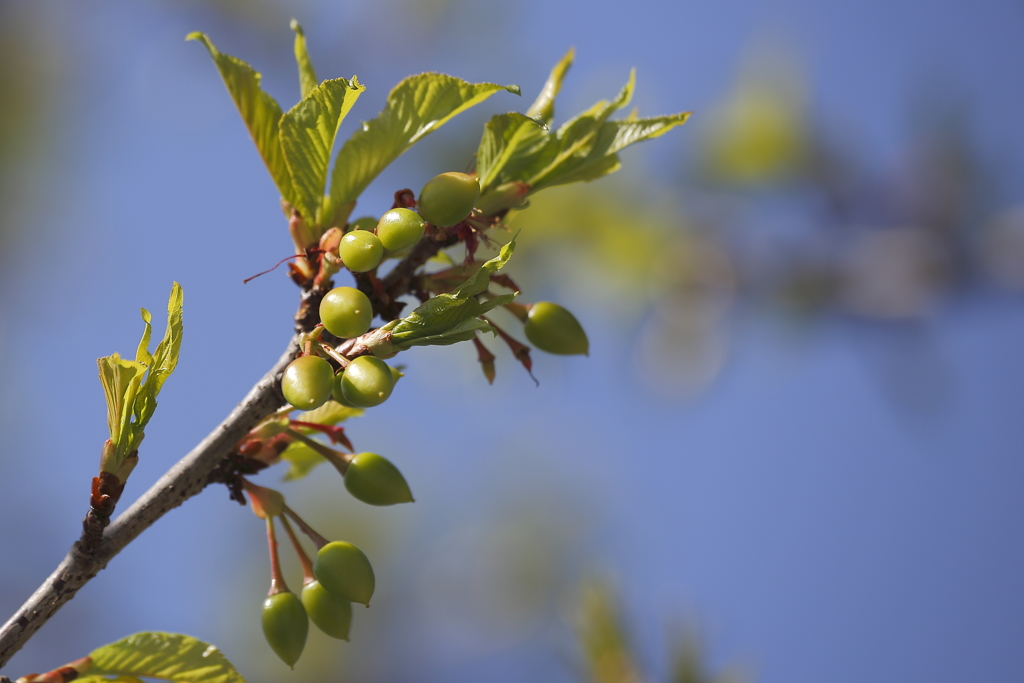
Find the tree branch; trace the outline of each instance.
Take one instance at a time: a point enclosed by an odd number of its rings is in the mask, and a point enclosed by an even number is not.
[[[14,615],[0,629],[0,668],[4,665],[32,636],[46,622],[115,556],[148,527],[166,513],[200,492],[207,486],[210,474],[220,462],[257,423],[283,406],[285,401],[280,391],[280,375],[299,350],[298,334],[289,343],[286,351],[269,371],[256,383],[243,400],[212,432],[166,473],[107,528],[98,547],[90,552],[81,540],[75,543],[55,570]]]

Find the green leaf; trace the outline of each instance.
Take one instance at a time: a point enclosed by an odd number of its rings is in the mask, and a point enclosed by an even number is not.
[[[297,20],[292,19],[290,23],[291,29],[295,32],[294,51],[299,73],[300,91],[301,98],[305,98],[317,85],[318,81],[314,68],[308,54],[306,41],[302,27]]]
[[[282,114],[281,108],[273,98],[262,90],[260,85],[261,75],[245,62],[235,57],[219,52],[208,37],[199,31],[187,35],[186,40],[197,40],[206,46],[273,180],[282,196],[290,202],[293,198],[291,178],[280,146],[278,124]]]
[[[110,438],[115,447],[115,468],[141,444],[145,428],[156,409],[156,398],[163,384],[176,368],[181,345],[183,292],[179,284],[174,282],[168,303],[168,324],[163,338],[152,355],[148,350],[152,332],[151,315],[146,309],[141,309],[145,327],[134,361],[123,359],[117,353],[98,359],[99,376],[106,397]]]
[[[350,418],[362,416],[364,409],[344,406],[334,400],[329,400],[317,409],[310,411],[301,413],[296,419],[306,422],[328,425],[335,425]]]
[[[339,125],[365,88],[354,76],[351,82],[343,78],[328,80],[313,89],[305,98],[280,119],[280,137],[286,163],[291,175],[294,192],[293,203],[311,227],[321,227],[320,210],[323,203],[330,157]],[[319,237],[320,230],[314,236]]]
[[[76,683],[143,683],[139,678],[132,676],[118,676],[110,678],[99,675],[88,675],[83,677],[75,678]]]
[[[494,297],[481,302],[475,298],[488,289],[490,276],[506,264],[515,249],[515,237],[510,242],[502,247],[498,255],[481,265],[480,269],[452,292],[438,295],[426,301],[408,316],[395,322],[391,328],[391,342],[400,351],[412,346],[448,344],[471,339],[477,331],[490,330],[490,325],[476,318],[497,306],[511,302],[515,295],[510,294]]]
[[[538,119],[549,125],[552,121],[554,113],[554,101],[561,88],[562,82],[569,68],[573,62],[575,54],[574,48],[570,48],[560,61],[552,70],[546,82],[537,98],[525,114],[529,117]]]
[[[131,419],[137,394],[146,368],[143,364],[121,358],[119,354],[115,353],[109,356],[97,359],[100,380],[106,397],[108,427],[110,438],[116,449],[116,465],[120,465],[131,450],[132,438]]]
[[[93,661],[89,676],[121,676],[148,677],[183,683],[245,683],[243,678],[216,647],[186,635],[157,632],[142,632],[131,636],[93,651],[90,655]]]
[[[620,167],[617,151],[637,142],[658,137],[675,127],[683,124],[690,116],[689,111],[679,114],[643,119],[632,119],[605,122],[598,133],[595,143],[586,156],[574,159],[562,165],[558,173],[549,178],[547,182],[533,187],[535,191],[545,187],[583,181],[590,181],[615,171]]]
[[[545,132],[548,127],[538,119],[514,112],[494,116],[485,125],[484,133],[477,154],[477,170],[482,194],[498,182],[500,173],[508,166],[513,167],[506,173],[515,173],[515,168],[524,162],[528,163],[539,148],[537,144],[543,145],[546,141]]]
[[[294,440],[281,454],[281,459],[289,463],[289,469],[283,478],[286,482],[303,478],[318,465],[327,461],[324,457],[302,442]]]
[[[414,144],[458,114],[483,101],[499,90],[505,90],[519,95],[518,86],[503,86],[490,83],[472,84],[444,74],[426,73],[405,78],[390,92],[384,109],[376,118],[363,124],[343,146],[336,160],[331,180],[330,198],[335,211],[335,223],[343,222],[339,217],[346,219],[357,198],[379,173]]]
[[[143,349],[149,361],[149,371],[138,395],[134,408],[135,420],[135,429],[138,435],[135,446],[140,442],[144,430],[156,409],[156,399],[164,383],[176,368],[180,352],[183,329],[182,315],[183,299],[183,291],[180,285],[174,281],[167,305],[167,325],[164,336],[152,355]],[[147,348],[151,329],[148,311],[143,310],[146,328],[143,338]]]
[[[548,187],[582,181],[590,181],[618,170],[621,164],[616,152],[634,143],[657,137],[686,121],[690,113],[640,119],[633,113],[624,120],[608,121],[610,116],[631,101],[635,86],[635,72],[631,72],[628,81],[613,100],[600,102],[565,123],[556,131],[538,127],[536,121],[550,122],[553,111],[553,102],[574,56],[571,49],[553,70],[540,95],[525,115],[505,114],[493,117],[486,126],[478,151],[478,170],[482,191],[477,207],[507,208],[523,201],[527,185],[530,194]],[[498,191],[506,187],[513,194],[507,199]],[[515,182],[522,188],[517,194]]]

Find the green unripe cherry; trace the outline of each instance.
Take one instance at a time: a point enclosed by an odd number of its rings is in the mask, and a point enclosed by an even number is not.
[[[420,213],[428,222],[441,227],[451,227],[465,219],[471,212],[480,194],[479,182],[475,176],[457,172],[447,172],[434,177],[423,188],[418,199],[417,206]]]
[[[378,219],[371,216],[364,216],[352,222],[350,226],[352,230],[358,230],[373,231],[377,225]]]
[[[585,332],[573,314],[563,307],[550,302],[538,302],[530,308],[524,328],[524,332],[529,341],[538,348],[549,353],[565,355],[588,355],[589,343]]]
[[[344,398],[349,403],[357,407],[371,407],[381,404],[391,395],[394,385],[394,379],[390,367],[383,361],[373,356],[358,356],[344,370],[338,383]]]
[[[344,235],[341,239],[338,249],[339,256],[345,265],[353,272],[367,272],[377,267],[383,258],[384,248],[379,238],[371,232],[364,230],[355,230]]]
[[[381,218],[376,227],[376,233],[384,247],[390,251],[401,251],[410,247],[417,243],[424,234],[425,224],[424,219],[416,212],[406,208],[397,208],[386,212]]]
[[[319,309],[321,321],[326,329],[332,334],[341,338],[350,338],[357,337],[368,331],[372,321],[373,313],[372,306],[367,296],[359,290],[351,287],[337,287],[328,292],[321,301]]]
[[[351,603],[332,594],[321,585],[319,581],[314,580],[304,585],[302,590],[301,601],[310,619],[322,632],[331,637],[348,641],[352,615]]]
[[[286,368],[282,376],[281,387],[285,398],[290,405],[304,411],[312,410],[324,404],[331,396],[334,384],[334,371],[326,360],[317,356],[303,356],[292,361]]]
[[[292,668],[299,658],[304,648],[308,630],[308,618],[302,602],[294,593],[285,591],[268,597],[263,604],[262,617],[263,632],[268,643],[279,658]]]
[[[323,587],[337,597],[347,601],[368,605],[375,589],[375,580],[372,568],[365,554],[355,545],[342,541],[333,541],[320,549],[314,561],[314,575]]]
[[[355,498],[371,505],[390,505],[414,501],[410,488],[400,471],[387,459],[375,453],[364,452],[356,455],[349,462],[344,477],[345,486]]]

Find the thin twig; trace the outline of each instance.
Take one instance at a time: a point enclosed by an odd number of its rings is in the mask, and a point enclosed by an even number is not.
[[[114,521],[105,531],[101,542],[92,553],[76,542],[56,569],[0,629],[0,668],[4,665],[32,636],[46,622],[115,556],[140,534],[166,513],[200,492],[208,485],[210,474],[248,432],[265,417],[280,409],[285,402],[280,390],[280,377],[287,365],[297,355],[299,338],[295,335],[289,343],[286,351],[275,364],[252,388],[241,403],[205,438]]]

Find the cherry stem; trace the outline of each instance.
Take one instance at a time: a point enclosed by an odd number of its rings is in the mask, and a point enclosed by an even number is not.
[[[321,342],[320,345],[321,350],[337,362],[343,370],[345,369],[351,361],[336,351],[334,348],[327,344]]]
[[[516,359],[519,360],[535,383],[539,387],[539,382],[532,373],[532,361],[530,357],[530,347],[512,337],[489,319],[485,317],[481,316],[482,319],[489,323],[496,332],[509,347]]]
[[[318,550],[330,542],[315,531],[299,516],[288,506],[284,504],[283,512],[293,520],[298,526],[301,531],[317,546]]]
[[[345,446],[351,451],[354,450],[350,442],[345,435],[344,428],[339,426],[308,422],[297,420],[289,420],[292,427],[303,427],[321,432],[325,434],[331,439],[332,443],[340,443]]]
[[[287,519],[287,517],[282,515],[281,521],[288,535],[302,566],[304,575],[303,586],[315,580],[315,576],[312,563],[308,556],[302,547],[300,542]]]
[[[271,272],[287,261],[298,258],[304,258],[306,254],[295,254],[290,256],[289,256],[282,259],[270,269],[263,271],[243,280],[243,284],[247,284],[248,282],[261,276]],[[310,252],[323,252],[319,249],[311,249]]]
[[[352,458],[352,454],[342,454],[328,447],[289,427],[286,431],[295,438],[308,446],[330,462],[343,476],[347,470],[349,460]]]
[[[277,539],[273,522],[273,517],[267,517],[267,534],[270,553],[271,571],[271,582],[268,597],[285,592],[289,592],[280,567]]]

